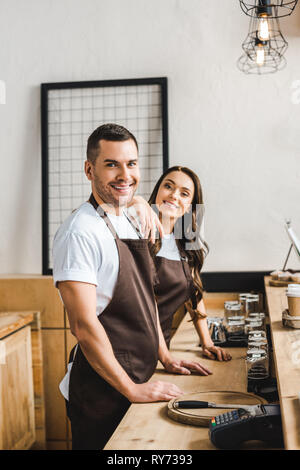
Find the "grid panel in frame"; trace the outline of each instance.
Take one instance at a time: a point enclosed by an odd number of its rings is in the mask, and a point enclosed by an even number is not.
[[[127,79],[126,85],[106,86],[56,87],[47,89],[47,177],[43,183],[47,182],[47,204],[43,204],[43,212],[47,206],[47,217],[43,217],[43,235],[43,256],[48,261],[43,260],[43,274],[49,274],[52,270],[52,246],[54,236],[58,228],[68,215],[88,198],[91,186],[84,173],[84,162],[86,158],[86,147],[88,136],[99,126],[104,123],[113,122],[126,127],[136,136],[139,146],[139,159],[141,178],[138,194],[148,198],[155,183],[167,166],[166,161],[164,137],[166,131],[163,116],[167,110],[163,110],[164,100],[161,83],[129,84]],[[44,159],[45,153],[43,148]]]

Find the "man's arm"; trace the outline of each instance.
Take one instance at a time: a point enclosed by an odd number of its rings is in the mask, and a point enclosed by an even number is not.
[[[137,384],[133,382],[114,356],[113,350],[108,337],[104,329],[96,315],[96,287],[91,284],[74,281],[62,281],[57,284],[68,314],[69,321],[72,334],[76,337],[86,358],[95,371],[111,385],[132,402],[144,402],[167,401],[178,396],[183,393],[178,387],[172,384],[160,381],[151,383]]]

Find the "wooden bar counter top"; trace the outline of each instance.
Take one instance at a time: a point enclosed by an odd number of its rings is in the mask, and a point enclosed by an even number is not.
[[[167,415],[167,401],[158,403],[132,404],[121,422],[104,449],[107,450],[216,450],[215,446],[209,441],[208,427],[201,427],[179,423],[171,420]],[[197,334],[187,314],[181,323],[172,340],[170,349],[174,357],[185,359],[196,360],[209,368],[214,373],[209,376],[192,375],[188,376],[165,373],[160,363],[151,381],[161,380],[173,383],[180,387],[184,394],[202,391],[232,391],[247,392],[247,387],[245,357],[246,348],[227,348],[232,356],[232,360],[228,362],[220,362],[207,359],[202,357]],[[237,299],[237,294],[206,294],[204,299],[208,316],[223,316],[224,300],[232,300]],[[245,448],[252,449],[266,448],[264,444],[255,442],[255,447],[253,443],[245,444]]]
[[[284,442],[286,450],[300,450],[300,403],[299,399],[300,385],[300,330],[289,327],[284,327],[282,323],[282,312],[288,308],[286,293],[286,287],[275,287],[269,285],[270,277],[265,277],[265,286],[268,308],[274,354],[274,358],[281,409]]]

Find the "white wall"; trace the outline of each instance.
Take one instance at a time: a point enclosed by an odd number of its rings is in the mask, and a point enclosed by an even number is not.
[[[0,151],[2,166],[0,175],[1,215],[0,246],[0,273],[41,273],[41,167],[40,132],[40,82],[71,81],[167,76],[169,80],[169,116],[170,164],[184,164],[194,169],[201,177],[206,205],[206,237],[211,250],[205,266],[206,271],[265,270],[282,267],[289,243],[283,228],[283,221],[286,216],[292,217],[294,230],[300,235],[300,153],[300,105],[292,103],[292,83],[300,78],[300,5],[292,16],[281,22],[283,32],[289,43],[286,69],[273,75],[247,77],[236,68],[236,61],[241,54],[241,44],[247,33],[249,20],[240,9],[239,0],[28,0],[0,0],[0,80],[5,80],[7,90],[6,105],[0,104]],[[300,263],[294,255],[291,266],[300,269]]]

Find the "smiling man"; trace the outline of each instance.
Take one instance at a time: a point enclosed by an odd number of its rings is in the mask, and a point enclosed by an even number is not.
[[[189,368],[197,370],[197,366],[172,358],[166,346],[159,324],[153,286],[155,281],[154,265],[148,249],[148,241],[137,232],[126,213],[126,208],[131,202],[139,183],[138,148],[135,137],[125,128],[114,124],[106,124],[96,129],[88,139],[85,173],[91,183],[92,191],[89,201],[84,203],[66,219],[56,233],[53,248],[53,276],[67,310],[71,331],[79,342],[71,352],[68,372],[60,384],[60,389],[66,400],[68,415],[71,421],[73,449],[102,449],[132,402],[139,403],[144,402],[167,401],[180,395],[182,391],[176,386],[167,382],[148,382],[154,371],[159,358],[167,371],[185,374],[190,374]]]

